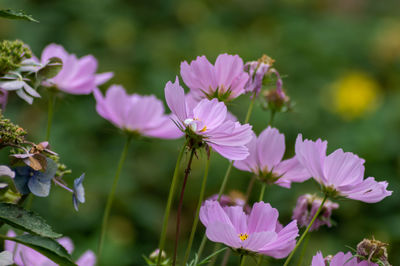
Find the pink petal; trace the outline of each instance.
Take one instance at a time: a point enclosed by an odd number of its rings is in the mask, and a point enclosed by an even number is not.
[[[297,159],[296,156],[295,157],[283,161],[276,166],[273,171],[276,175],[281,176],[275,183],[283,187],[290,188],[292,182],[303,182],[307,180],[311,177],[309,173]]]
[[[183,122],[187,117],[186,108],[184,89],[179,85],[179,81],[177,76],[176,79],[175,83],[170,82],[170,81],[166,84],[165,89],[165,95],[167,104],[172,112],[173,113],[177,116],[179,120]]]
[[[218,153],[224,157],[230,160],[242,160],[246,158],[249,155],[248,150],[245,146],[226,146],[218,145],[213,143],[209,143],[210,146]]]
[[[324,259],[321,252],[319,250],[316,255],[312,258],[312,262],[311,266],[326,266]]]
[[[73,254],[72,253],[74,249],[74,246],[72,240],[68,237],[63,237],[59,239],[57,239],[57,242],[65,248],[69,254]]]
[[[241,246],[241,241],[238,235],[233,227],[223,223],[219,222],[215,222],[208,225],[206,230],[206,234],[209,239],[214,242],[223,243],[228,246],[235,248],[240,248]]]
[[[277,209],[272,208],[270,204],[262,202],[258,202],[254,204],[251,212],[248,219],[248,234],[252,234],[256,232],[269,231],[275,231],[276,224],[279,214]]]
[[[334,185],[335,187],[343,185],[343,186],[348,185],[354,183],[358,183],[362,181],[364,174],[364,167],[363,165],[365,161],[354,154],[349,152],[344,153],[342,149],[338,149],[326,157],[324,165],[324,172],[328,182],[327,185]]]
[[[317,180],[317,182],[325,184],[327,181],[326,176],[325,178],[323,168],[325,157],[326,157],[327,141],[323,141],[319,139],[315,142],[305,139],[303,142],[301,133],[299,134],[296,140],[295,148],[296,156],[299,161],[308,171],[313,178]]]
[[[392,191],[387,190],[388,182],[377,182],[373,177],[369,177],[358,184],[355,184],[351,186],[343,187],[339,187],[338,190],[345,196],[352,199],[358,200],[369,203],[374,203],[378,202],[391,195]]]
[[[200,210],[199,216],[201,221],[206,228],[209,224],[217,222],[230,225],[232,228],[233,226],[227,214],[226,214],[224,210],[220,205],[218,201],[208,200],[203,203],[203,204]]]
[[[112,72],[107,72],[103,73],[97,74],[95,76],[95,85],[97,86],[102,85],[102,84],[107,82],[109,80],[114,76],[114,73]]]
[[[193,110],[193,114],[194,118],[200,120],[203,124],[207,126],[207,130],[212,130],[216,128],[224,122],[226,118],[227,109],[224,103],[220,102],[216,99],[209,100],[207,99],[202,99],[199,103]]]
[[[238,160],[234,162],[233,166],[240,170],[245,171],[252,172],[256,174],[258,174],[259,168],[258,169],[257,150],[256,144],[257,142],[257,138],[255,134],[253,132],[253,136],[251,140],[246,146],[248,149],[249,155],[246,159],[242,160]]]
[[[274,232],[270,231],[266,231],[262,232],[258,232],[250,234],[248,238],[244,241],[243,246],[245,249],[257,252],[265,246],[266,244],[276,240],[277,236],[278,235]]]
[[[198,93],[203,91],[209,93],[216,89],[218,85],[216,82],[214,70],[214,66],[209,62],[205,56],[199,56],[193,61],[189,64],[185,61],[181,63],[181,75],[184,82],[192,91],[197,91]]]
[[[248,79],[248,74],[244,72],[244,67],[243,60],[237,55],[222,54],[217,57],[215,65],[215,70],[216,80],[221,92],[226,92],[229,88],[233,95],[231,96],[236,97],[245,92],[244,87]]]
[[[247,232],[247,215],[243,212],[243,207],[239,206],[227,206],[223,208],[223,209],[226,214],[229,218],[233,226],[238,234]]]
[[[283,134],[279,133],[278,129],[269,127],[263,131],[260,135],[257,140],[257,146],[259,165],[261,170],[266,172],[270,172],[282,159],[285,151],[285,138]]]
[[[94,266],[96,263],[96,255],[91,250],[87,250],[76,262],[76,264],[79,266]]]

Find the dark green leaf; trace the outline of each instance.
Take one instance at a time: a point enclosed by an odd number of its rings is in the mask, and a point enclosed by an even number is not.
[[[54,262],[60,265],[66,266],[73,265],[71,266],[77,265],[72,261],[70,256],[63,246],[61,246],[58,242],[53,239],[38,236],[34,235],[25,234],[20,236],[14,237],[8,237],[2,236],[4,239],[14,241],[29,247],[37,251],[45,256]]]
[[[55,232],[52,229],[46,222],[45,220],[32,211],[28,211],[16,205],[12,204],[4,203],[0,203],[0,220],[14,227],[33,234],[51,238],[58,238],[62,236],[62,235]]]
[[[63,63],[61,59],[56,57],[51,57],[53,58],[50,58],[47,64],[37,72],[37,79],[39,80],[43,80],[52,78],[56,76],[62,68],[63,64]]]
[[[16,11],[9,9],[1,9],[0,12],[0,17],[11,19],[18,19],[25,20],[38,23],[39,21],[36,20],[30,15],[25,14],[23,11]]]

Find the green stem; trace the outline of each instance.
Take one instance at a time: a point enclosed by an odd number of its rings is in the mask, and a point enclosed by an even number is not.
[[[176,266],[176,261],[178,246],[180,227],[180,220],[183,203],[184,195],[185,190],[189,174],[190,174],[192,161],[195,154],[195,150],[196,149],[192,148],[189,159],[188,164],[186,169],[181,191],[180,196],[178,207],[176,223],[176,230],[175,239],[174,252],[172,264],[172,266]]]
[[[244,124],[245,122],[245,124],[249,122],[250,118],[254,105],[255,99],[256,99],[256,95],[254,93],[253,96],[251,100],[250,104],[248,108],[248,110],[246,116]]]
[[[245,264],[246,256],[242,255],[240,257],[240,261],[239,265],[242,266],[246,265]]]
[[[225,190],[229,177],[234,161],[232,161],[230,162],[222,182],[220,189],[218,193],[218,199],[216,200],[220,201],[221,197]]]
[[[199,213],[204,197],[206,184],[207,182],[208,173],[210,162],[210,156],[208,156],[205,169],[201,187],[200,191],[200,195],[197,207],[196,212],[195,218],[193,223],[191,232],[187,248],[185,254],[184,260],[182,264],[182,265],[186,265],[187,260],[188,260],[193,242],[199,219]],[[210,154],[211,156],[211,152],[210,150]]]
[[[257,266],[258,266],[262,265],[263,257],[264,259],[263,255],[260,255],[258,258],[257,262]]]
[[[260,192],[259,201],[263,201],[265,191],[266,187],[266,183],[262,183],[261,191]]]
[[[170,188],[168,197],[166,209],[164,215],[163,223],[162,228],[159,244],[159,254],[157,260],[157,265],[160,265],[161,261],[161,255],[164,248],[166,237],[167,226],[172,204],[178,179],[179,169],[180,164],[185,150],[188,142],[186,141],[179,153],[177,160]]]
[[[273,124],[276,112],[272,110],[271,111],[270,116],[270,120],[268,124],[268,125],[272,126],[272,124]]]
[[[103,245],[109,217],[113,201],[117,186],[120,174],[127,155],[128,150],[132,137],[128,135],[126,142],[122,151],[114,179],[110,193],[109,193],[105,209],[103,217],[102,222],[101,232],[98,244],[97,256],[98,262],[100,262],[102,249]]]
[[[324,204],[328,197],[327,193],[324,197],[322,202],[320,206],[314,216],[310,223],[305,230],[294,248],[287,259],[284,264],[284,266],[287,266],[292,258],[296,250],[300,245],[310,229],[312,225],[315,221],[322,209]]]
[[[310,234],[307,234],[307,235],[304,241],[305,241],[301,251],[299,260],[297,266],[301,266],[304,255],[308,244],[310,238]]]
[[[48,107],[48,117],[47,124],[46,137],[46,141],[49,141],[50,137],[51,128],[53,117],[55,101],[55,93],[53,92],[49,92]]]

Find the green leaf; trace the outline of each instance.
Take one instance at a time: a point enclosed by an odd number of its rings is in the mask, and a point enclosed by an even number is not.
[[[54,238],[58,238],[63,235],[57,233],[53,231],[51,227],[47,224],[45,220],[35,213],[31,211],[28,211],[14,204],[4,203],[0,203],[0,220],[14,227],[28,232],[32,234],[39,235],[45,237]]]
[[[35,250],[48,258],[59,265],[68,266],[70,265],[75,266],[76,264],[72,261],[70,256],[63,246],[61,246],[58,242],[53,239],[38,236],[34,235],[25,234],[20,236],[13,237],[1,236],[0,237],[6,240],[14,241],[29,247]]]
[[[49,79],[55,77],[59,72],[62,69],[63,63],[61,59],[56,57],[53,57],[49,59],[47,64],[37,72],[37,79],[41,81],[42,80]]]
[[[11,19],[16,19],[25,20],[38,23],[39,21],[36,20],[30,15],[25,14],[23,11],[16,11],[9,9],[1,9],[0,12],[0,17]]]

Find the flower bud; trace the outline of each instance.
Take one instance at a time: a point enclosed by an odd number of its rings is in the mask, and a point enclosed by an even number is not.
[[[388,259],[387,248],[385,248],[389,245],[380,241],[376,240],[373,238],[372,240],[368,239],[365,239],[358,244],[357,247],[357,254],[358,262],[365,260],[369,262],[373,262],[377,263],[379,262],[383,263],[384,266],[390,266]]]
[[[273,64],[275,60],[272,59],[266,55],[263,55],[261,58],[256,61],[247,62],[244,67],[244,70],[248,72],[250,77],[249,78],[248,82],[246,83],[245,88],[246,92],[252,92],[256,94],[257,96],[260,92],[262,87],[264,77],[267,73],[270,68]]]
[[[160,250],[158,249],[154,250],[149,256],[149,259],[153,261],[156,261],[159,255]],[[166,253],[163,251],[161,251],[161,259],[162,261],[166,259]]]
[[[322,199],[314,195],[306,194],[299,197],[295,208],[293,212],[292,219],[296,219],[299,226],[307,227],[316,213],[322,202]],[[310,229],[310,231],[316,231],[320,226],[325,225],[331,228],[331,222],[330,218],[333,210],[338,208],[339,206],[338,204],[330,201],[331,200],[326,200],[322,209],[320,213]]]

